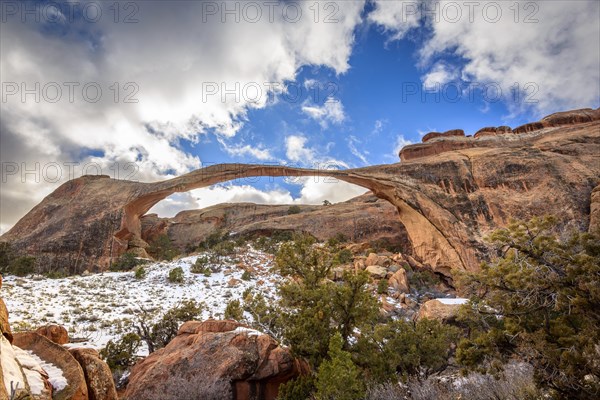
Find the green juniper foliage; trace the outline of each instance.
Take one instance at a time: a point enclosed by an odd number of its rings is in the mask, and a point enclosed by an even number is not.
[[[513,222],[505,229],[498,230],[490,236],[490,240],[498,249],[500,256],[492,262],[483,264],[481,271],[463,276],[463,282],[473,295],[473,307],[463,310],[462,320],[470,329],[469,337],[461,341],[457,353],[457,361],[469,367],[491,370],[513,357],[525,360],[534,366],[536,380],[540,386],[550,388],[557,398],[590,399],[600,397],[600,273],[600,234],[574,232],[564,239],[560,237],[555,217],[533,218],[527,222]]]

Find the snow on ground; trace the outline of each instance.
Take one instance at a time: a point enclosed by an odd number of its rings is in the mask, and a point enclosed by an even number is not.
[[[48,324],[58,324],[66,327],[72,339],[82,338],[81,342],[71,344],[72,347],[90,347],[101,349],[110,339],[117,339],[126,333],[133,331],[133,322],[140,309],[155,311],[156,318],[161,317],[164,312],[185,300],[193,300],[204,305],[202,319],[222,317],[228,301],[241,298],[246,289],[251,288],[262,293],[266,299],[275,299],[277,285],[281,277],[270,272],[273,263],[272,256],[248,247],[236,255],[225,259],[219,271],[207,277],[202,274],[194,274],[189,270],[200,254],[172,261],[144,265],[146,277],[140,280],[136,279],[133,272],[112,272],[55,279],[40,277],[19,278],[12,276],[3,277],[2,295],[9,311],[9,319],[13,330],[32,329]],[[168,272],[175,267],[182,267],[185,280],[182,284],[168,282]],[[252,278],[246,281],[241,278],[244,271],[239,264],[253,268]],[[234,287],[228,284],[233,277],[236,281]]]
[[[49,381],[54,390],[59,391],[63,390],[68,384],[68,380],[64,377],[63,372],[60,368],[49,362],[43,360],[31,351],[27,351],[30,357],[40,365],[43,370],[47,373]]]
[[[465,304],[470,300],[466,298],[437,298],[434,300],[437,300],[443,304],[452,305],[460,305]]]

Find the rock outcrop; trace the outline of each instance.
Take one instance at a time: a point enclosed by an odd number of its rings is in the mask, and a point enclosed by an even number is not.
[[[233,164],[213,165],[167,181],[147,183],[116,180],[103,176],[85,176],[63,184],[34,208],[0,239],[11,242],[18,252],[35,255],[37,262],[50,268],[59,265],[71,272],[105,270],[116,257],[128,250],[142,249],[142,218],[153,205],[172,194],[235,179],[262,176],[328,176],[370,189],[374,195],[391,203],[398,211],[397,218],[405,228],[416,258],[430,265],[438,272],[448,273],[450,269],[476,269],[489,253],[483,238],[492,230],[505,225],[510,218],[525,219],[542,214],[555,214],[578,229],[588,229],[592,189],[600,184],[600,110],[576,110],[546,117],[536,125],[542,128],[523,134],[509,134],[480,138],[449,136],[406,147],[401,152],[402,163],[344,170],[323,171],[275,166]]]
[[[51,341],[57,344],[61,345],[65,344],[69,342],[69,338],[67,330],[63,327],[55,324],[51,324],[39,328],[34,332],[45,337]]]
[[[180,329],[177,336],[164,348],[153,353],[133,367],[125,395],[128,400],[169,400],[192,399],[231,400],[272,400],[276,398],[280,384],[307,372],[307,365],[299,360],[293,358],[289,350],[279,346],[275,340],[269,336],[247,328],[233,321],[221,321],[209,320],[201,323],[196,321],[186,322]]]
[[[101,359],[99,354],[95,349],[87,348],[74,348],[69,350],[71,354],[80,365],[82,367],[88,392],[88,396],[89,400],[118,400],[117,393],[109,366]]]
[[[352,242],[367,242],[382,241],[410,252],[410,243],[405,229],[398,218],[396,208],[385,200],[379,199],[371,194],[366,194],[347,201],[326,206],[320,205],[298,205],[298,213],[289,214],[290,205],[266,205],[247,203],[222,204],[199,210],[189,210],[181,212],[172,218],[160,218],[155,214],[148,214],[141,218],[143,243],[149,243],[161,234],[167,234],[175,246],[183,250],[196,246],[217,230],[225,232],[233,232],[237,235],[269,234],[284,231],[300,231],[308,233],[320,240],[326,240],[342,233]],[[140,246],[139,242],[132,245]]]
[[[450,322],[454,321],[458,314],[460,307],[467,302],[467,299],[433,299],[422,304],[419,310],[418,319],[433,319],[445,322]]]
[[[29,351],[48,364],[54,365],[59,369],[66,380],[66,385],[59,389],[54,390],[53,395],[54,400],[88,400],[88,392],[82,368],[66,349],[43,336],[33,332],[23,332],[21,333],[15,333],[13,344],[21,349]]]

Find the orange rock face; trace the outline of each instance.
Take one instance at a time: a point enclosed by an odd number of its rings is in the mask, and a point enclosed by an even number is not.
[[[125,395],[128,400],[177,400],[181,399],[248,400],[272,400],[276,398],[279,385],[308,371],[306,364],[292,357],[288,349],[280,347],[274,339],[267,335],[258,333],[232,321],[220,321],[210,320],[202,323],[188,322],[182,326],[177,337],[164,348],[153,353],[133,367]]]
[[[64,344],[69,343],[69,338],[67,330],[63,327],[58,325],[49,325],[42,327],[38,328],[35,332],[47,338],[53,342],[60,345]]]
[[[600,110],[587,109],[550,115],[521,134],[506,134],[480,138],[449,136],[406,147],[401,151],[401,163],[345,170],[321,171],[273,166],[230,164],[210,166],[170,180],[152,183],[132,182],[101,177],[83,177],[65,183],[36,206],[0,239],[11,242],[17,252],[34,255],[39,265],[54,266],[60,264],[69,272],[95,271],[107,268],[111,261],[128,249],[142,249],[142,218],[153,205],[170,195],[234,179],[261,176],[329,176],[370,189],[376,197],[388,201],[397,211],[396,218],[404,227],[413,249],[413,256],[439,272],[447,274],[451,269],[476,269],[488,256],[489,250],[483,239],[492,230],[506,225],[511,218],[526,219],[536,215],[553,214],[562,219],[563,224],[586,230],[589,224],[592,189],[600,184]],[[303,224],[313,224],[319,232],[322,220],[299,214]],[[357,212],[366,208],[364,202],[355,205]],[[184,237],[183,229],[173,237]]]
[[[76,348],[68,350],[80,365],[83,371],[88,392],[88,396],[89,400],[118,400],[118,397],[110,369],[106,363],[101,359],[99,354],[95,349],[87,348]]]

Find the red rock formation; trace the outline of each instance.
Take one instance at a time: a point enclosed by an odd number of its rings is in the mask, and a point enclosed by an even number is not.
[[[415,256],[439,272],[447,273],[450,268],[476,269],[488,253],[483,239],[491,230],[504,225],[512,218],[526,219],[536,215],[551,213],[563,218],[563,222],[584,229],[588,229],[591,191],[600,183],[600,123],[598,110],[578,110],[571,113],[556,114],[543,122],[544,126],[588,117],[594,121],[547,128],[527,135],[503,135],[485,138],[448,137],[406,147],[401,151],[402,163],[338,171],[322,171],[274,166],[230,164],[210,166],[170,180],[153,183],[142,183],[87,176],[67,182],[47,197],[1,237],[1,241],[10,241],[18,252],[33,254],[39,263],[49,267],[57,265],[69,267],[67,272],[106,269],[112,260],[129,248],[139,248],[142,232],[141,218],[155,204],[169,195],[235,179],[259,176],[329,176],[370,189],[377,197],[389,201],[397,210],[399,219],[406,229]]]
[[[60,400],[88,400],[88,393],[83,371],[78,363],[65,348],[34,332],[21,332],[14,334],[14,338],[13,345],[25,350],[30,351],[46,362],[53,364],[62,370],[63,375],[67,381],[67,386],[60,390],[53,391],[53,399]]]
[[[118,400],[116,389],[109,366],[101,359],[99,354],[95,349],[87,348],[76,348],[68,350],[80,365],[83,371],[88,392],[88,396],[89,400]]]
[[[146,242],[150,242],[161,234],[166,233],[176,246],[183,250],[196,246],[212,233],[219,229],[225,232],[234,232],[238,234],[270,234],[277,231],[299,231],[306,232],[321,240],[326,240],[342,233],[354,242],[365,241],[383,241],[401,248],[406,252],[410,252],[410,243],[405,229],[398,218],[396,209],[389,202],[379,199],[371,194],[365,194],[349,201],[326,206],[318,205],[299,205],[300,213],[288,215],[289,205],[264,205],[248,203],[234,204],[222,204],[199,210],[182,211],[172,218],[160,218],[155,214],[146,215],[141,218],[142,230],[142,239]]]
[[[305,363],[293,358],[288,349],[280,347],[274,339],[267,335],[250,330],[233,321],[221,321],[209,320],[202,323],[195,321],[185,323],[180,329],[177,336],[164,348],[153,353],[133,367],[125,395],[128,400],[177,400],[181,399],[246,400],[272,400],[276,398],[279,385],[306,372],[308,367]]]
[[[49,325],[38,328],[35,332],[45,337],[55,343],[61,345],[65,344],[69,342],[69,338],[67,330],[63,327],[58,325]]]
[[[433,139],[441,138],[456,137],[464,137],[465,135],[464,131],[461,129],[453,129],[455,130],[450,130],[443,133],[435,132],[431,132],[423,136],[422,140],[423,144]]]

